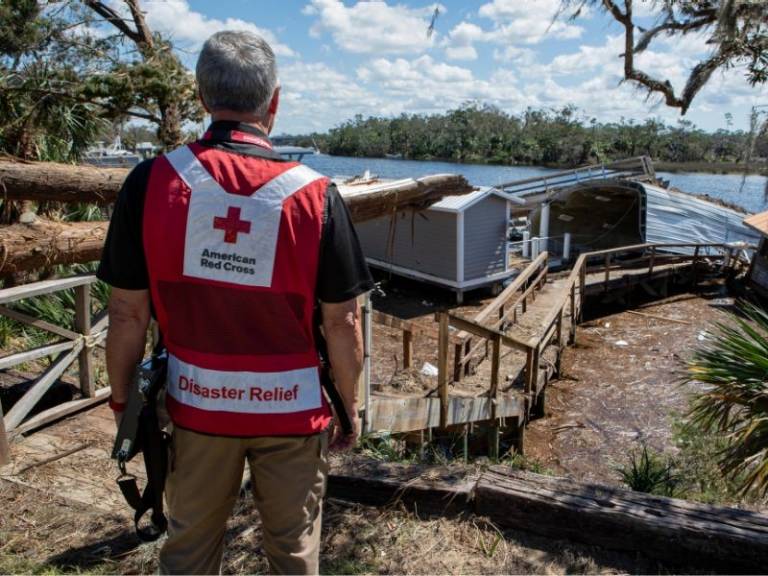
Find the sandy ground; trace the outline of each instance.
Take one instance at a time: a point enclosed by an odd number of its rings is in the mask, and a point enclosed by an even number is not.
[[[526,443],[527,454],[554,472],[583,480],[617,483],[619,478],[616,468],[627,462],[627,454],[645,444],[656,450],[670,450],[673,420],[685,412],[692,385],[680,385],[681,371],[686,360],[714,322],[724,319],[733,302],[717,285],[700,295],[682,294],[636,307],[633,311],[610,312],[579,325],[575,347],[566,349],[563,360],[563,377],[549,384],[546,417],[532,422],[527,432]]]

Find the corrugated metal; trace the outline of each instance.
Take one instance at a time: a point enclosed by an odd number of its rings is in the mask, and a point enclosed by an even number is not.
[[[496,196],[491,196],[484,200],[474,205],[465,211],[464,234],[465,240],[464,251],[465,271],[464,276],[465,280],[471,280],[505,271],[506,245],[506,201]]]
[[[672,191],[648,184],[642,184],[646,195],[646,242],[659,243],[716,243],[745,242],[757,245],[761,236],[743,224],[745,214],[686,194]],[[678,249],[682,254],[693,250]]]
[[[407,211],[401,212],[396,215],[394,238],[390,241],[391,217],[384,217],[356,224],[356,228],[365,256],[424,273],[452,280],[457,280],[456,259],[457,244],[456,235],[456,214],[428,210],[418,213]]]

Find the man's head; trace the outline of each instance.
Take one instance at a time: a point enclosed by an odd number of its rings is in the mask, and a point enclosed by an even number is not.
[[[275,56],[269,44],[257,34],[243,31],[222,31],[211,36],[204,44],[196,65],[196,75],[201,98],[205,107],[211,114],[213,119],[232,119],[261,124],[267,131],[271,129],[277,109],[279,89]]]

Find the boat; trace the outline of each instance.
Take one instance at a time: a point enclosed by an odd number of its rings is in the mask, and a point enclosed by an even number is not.
[[[83,160],[84,163],[102,167],[121,168],[129,168],[138,164],[143,158],[138,154],[125,149],[122,144],[119,134],[108,147],[103,141],[97,142],[96,146],[92,147],[87,150]]]

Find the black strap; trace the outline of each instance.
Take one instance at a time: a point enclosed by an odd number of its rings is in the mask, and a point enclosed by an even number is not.
[[[133,450],[127,451],[116,450],[112,456],[117,458],[121,475],[117,480],[120,490],[129,506],[135,511],[134,522],[137,535],[143,542],[150,542],[158,539],[167,530],[167,520],[163,511],[163,497],[168,464],[168,435],[160,429],[156,408],[157,394],[165,382],[167,366],[167,356],[162,355],[162,341],[155,347],[150,364],[151,372],[147,374],[144,363],[139,369],[139,379],[142,373],[149,377],[149,385],[143,389],[143,402],[137,417],[134,412],[123,416],[136,419],[132,427]],[[125,465],[138,451],[142,452],[146,471],[147,483],[143,493],[140,492],[135,476],[127,474]],[[149,522],[142,526],[142,519],[150,512]],[[134,385],[137,389],[139,384],[135,381]]]

